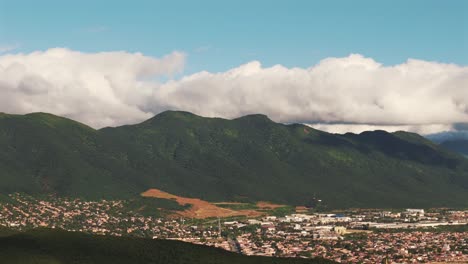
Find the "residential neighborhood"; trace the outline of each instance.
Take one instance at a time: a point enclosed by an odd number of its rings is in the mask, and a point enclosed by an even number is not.
[[[38,199],[22,194],[9,195],[11,201],[2,203],[0,210],[0,225],[14,229],[23,230],[34,228],[54,228],[102,235],[125,236],[135,236],[156,239],[171,239],[217,247],[247,255],[282,257],[321,257],[341,263],[425,263],[448,262],[460,263],[468,262],[468,211],[448,209],[409,209],[389,211],[383,210],[350,210],[342,212],[306,212],[298,208],[301,213],[294,213],[282,216],[266,215],[256,218],[238,217],[226,218],[190,219],[178,217],[162,217],[146,216],[128,211],[124,200],[85,201],[78,199],[56,198]]]

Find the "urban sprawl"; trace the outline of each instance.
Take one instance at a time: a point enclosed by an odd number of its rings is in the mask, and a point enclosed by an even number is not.
[[[341,263],[438,263],[443,262],[468,263],[468,211],[448,209],[408,209],[396,211],[378,210],[354,210],[330,213],[315,213],[306,211],[280,216],[266,215],[253,219],[242,217],[223,219],[190,219],[178,217],[158,217],[129,212],[124,200],[85,201],[77,199],[55,198],[50,197],[38,199],[22,194],[11,194],[9,202],[4,202],[0,208],[0,225],[19,230],[42,227],[104,235],[123,236],[134,236],[158,239],[171,239],[217,247],[248,255],[291,257],[321,257]]]

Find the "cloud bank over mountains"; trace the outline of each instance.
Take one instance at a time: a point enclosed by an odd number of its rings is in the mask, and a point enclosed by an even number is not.
[[[182,71],[185,63],[185,57],[183,53],[175,52],[160,59],[145,56],[138,53],[117,52],[85,53],[64,49],[55,48],[42,52],[0,56],[0,112],[15,113],[46,112],[68,117],[85,123],[94,127],[112,126],[137,122],[151,117],[153,113],[144,110],[151,102],[147,99],[152,96],[158,85],[157,78],[172,75]]]
[[[368,129],[406,130],[427,134],[453,129],[454,124],[468,122],[468,67],[411,59],[399,65],[385,66],[372,59],[355,54],[342,58],[328,58],[309,68],[287,68],[280,65],[263,68],[260,62],[254,61],[221,73],[199,72],[174,81],[171,77],[183,71],[186,59],[184,53],[174,52],[162,58],[147,57],[139,53],[116,52],[86,53],[58,48],[27,54],[11,54],[0,56],[0,111],[11,113],[48,112],[78,120],[96,128],[140,122],[164,110],[184,110],[205,116],[231,118],[253,113],[264,113],[275,121],[287,123],[297,122],[309,124],[317,128],[333,132],[358,132]]]

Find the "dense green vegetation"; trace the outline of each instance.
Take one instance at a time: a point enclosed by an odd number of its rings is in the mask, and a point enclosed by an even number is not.
[[[468,140],[466,139],[454,139],[452,140],[448,140],[441,143],[440,145],[448,149],[453,151],[458,152],[467,157],[468,157]]]
[[[130,213],[136,213],[143,216],[162,217],[166,212],[177,211],[182,211],[190,208],[192,205],[179,205],[176,201],[168,199],[151,198],[143,197],[137,197],[135,198],[131,198],[127,200],[124,204],[124,210]]]
[[[122,263],[182,264],[269,264],[279,264],[334,263],[330,261],[318,259],[307,260],[301,259],[289,259],[258,257],[249,257],[214,248],[167,240],[155,240],[136,238],[104,236],[92,236],[87,234],[48,230],[34,230],[23,233],[12,233],[8,231],[2,230],[0,238],[0,263],[19,264],[26,264],[30,263],[39,264],[59,264],[63,263],[86,264],[98,263],[103,264],[108,263],[117,264]]]
[[[71,120],[43,113],[24,115],[0,115],[0,193],[23,192],[34,194],[48,193],[92,199],[104,197],[109,198],[125,198],[134,197],[149,188],[158,188],[174,194],[214,201],[236,201],[249,202],[264,200],[285,204],[304,205],[320,199],[322,208],[367,207],[457,207],[468,206],[468,161],[460,155],[448,151],[416,134],[402,132],[390,133],[379,131],[340,135],[327,133],[299,124],[286,125],[273,122],[263,115],[251,115],[232,120],[199,117],[190,113],[167,111],[141,124],[96,130]]]
[[[295,208],[291,206],[283,206],[285,207],[280,207],[273,209],[269,211],[268,210],[268,214],[273,216],[284,217],[285,215],[289,215],[295,213]]]
[[[468,158],[468,128],[467,124],[459,124],[455,126],[459,130],[447,132],[443,132],[429,135],[425,135],[428,139],[438,144],[447,149],[461,154]]]

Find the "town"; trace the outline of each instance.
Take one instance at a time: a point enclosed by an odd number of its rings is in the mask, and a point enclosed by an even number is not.
[[[90,233],[99,235],[134,236],[157,239],[171,239],[217,247],[248,255],[309,258],[314,257],[321,257],[341,263],[427,263],[448,262],[459,263],[468,262],[468,210],[440,209],[425,210],[421,209],[385,210],[356,209],[337,212],[311,212],[299,207],[296,213],[281,215],[265,215],[255,218],[241,217],[197,219],[191,219],[173,216],[167,217],[146,215],[129,210],[128,201],[118,200],[85,201],[78,199],[47,197],[39,199],[23,194],[9,194],[9,201],[1,203],[0,216],[0,226],[21,230],[36,228],[56,228],[70,231]]]

